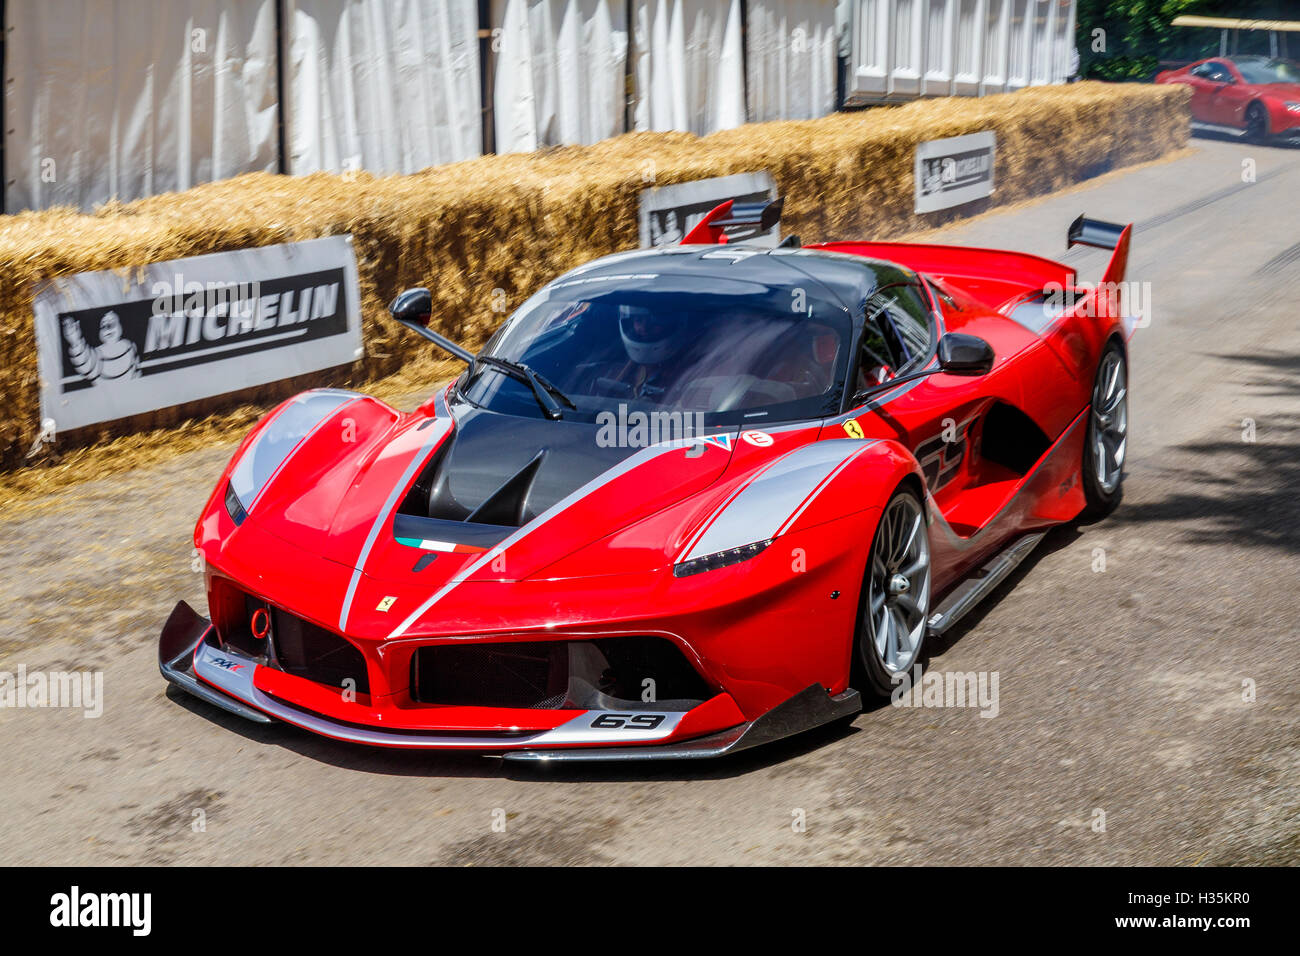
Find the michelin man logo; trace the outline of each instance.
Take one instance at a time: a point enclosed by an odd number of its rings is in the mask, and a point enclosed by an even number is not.
[[[651,243],[654,247],[674,245],[680,242],[684,236],[680,223],[678,212],[674,210],[667,210],[665,213],[652,215],[650,220],[651,230]]]
[[[954,181],[953,173],[955,169],[950,158],[925,160],[923,164],[923,177],[922,194],[926,195],[941,192],[946,184]]]
[[[62,321],[63,333],[69,349],[69,357],[75,371],[88,382],[110,381],[140,376],[139,360],[136,345],[124,337],[120,320],[115,311],[107,311],[99,322],[100,346],[92,347],[87,343],[77,322],[69,316],[65,316]]]

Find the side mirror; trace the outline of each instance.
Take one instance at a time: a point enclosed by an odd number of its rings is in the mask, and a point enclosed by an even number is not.
[[[403,291],[392,302],[389,307],[390,315],[400,323],[411,323],[426,328],[430,322],[432,307],[431,293],[427,288],[417,287]]]
[[[473,353],[429,328],[432,309],[432,298],[428,288],[416,287],[404,291],[397,296],[389,306],[389,312],[394,320],[432,342],[462,361],[472,366],[476,360]]]
[[[983,339],[973,335],[952,332],[941,337],[938,344],[938,358],[941,371],[955,375],[974,376],[986,374],[992,369],[995,357],[993,349],[989,343]]]

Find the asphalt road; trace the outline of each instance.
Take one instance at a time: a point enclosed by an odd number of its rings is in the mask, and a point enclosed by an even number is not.
[[[1295,304],[1300,295],[1300,151],[1199,139],[1196,152],[946,230],[945,241],[997,245],[1061,257],[1066,225],[1079,213],[1137,223],[1129,279],[1151,283],[1152,321],[1132,341],[1131,438],[1126,498],[1114,516],[1096,525],[1058,530],[933,659],[936,670],[998,672],[998,713],[990,719],[974,708],[874,708],[851,725],[712,764],[519,771],[483,757],[364,750],[281,726],[259,728],[167,691],[155,667],[155,632],[178,597],[203,608],[201,577],[191,569],[191,524],[230,446],[194,453],[122,479],[85,484],[0,522],[0,671],[101,670],[105,702],[102,717],[55,709],[0,709],[2,864],[907,863],[1300,864],[1300,613],[1300,337]],[[1068,256],[1086,278],[1099,279],[1105,253],[1086,251]],[[1244,160],[1253,160],[1255,182],[1243,182]]]

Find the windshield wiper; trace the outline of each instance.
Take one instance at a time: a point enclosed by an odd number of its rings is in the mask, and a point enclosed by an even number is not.
[[[878,392],[887,391],[895,387],[944,370],[941,366],[937,365],[910,372],[878,383],[872,384],[855,392],[850,401],[851,405],[856,406],[861,401]]]
[[[498,368],[529,386],[539,405],[545,413],[548,419],[558,420],[563,417],[561,403],[571,409],[577,409],[575,403],[553,384],[525,364],[492,356],[478,356],[475,361]]]

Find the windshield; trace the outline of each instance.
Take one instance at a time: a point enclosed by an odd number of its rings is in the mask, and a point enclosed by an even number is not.
[[[705,276],[617,275],[560,279],[528,300],[489,342],[483,354],[525,364],[573,403],[563,411],[564,419],[594,422],[601,411],[635,410],[697,413],[706,426],[811,419],[838,412],[851,336],[851,322],[845,308],[806,289]],[[536,416],[543,413],[528,385],[497,367],[480,363],[463,393],[472,402],[504,413]]]
[[[1281,83],[1300,83],[1300,68],[1295,63],[1285,60],[1276,59],[1265,61],[1236,61],[1235,64],[1247,84],[1255,85]]]

